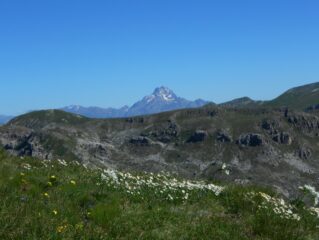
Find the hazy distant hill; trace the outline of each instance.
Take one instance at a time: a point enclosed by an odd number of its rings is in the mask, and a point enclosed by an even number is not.
[[[238,98],[218,105],[225,107],[243,108],[248,108],[261,106],[264,102],[262,101],[257,101],[250,99],[252,98],[246,97],[241,97],[243,98]]]
[[[116,118],[125,116],[128,110],[128,107],[126,106],[123,107],[118,109],[114,108],[110,108],[92,107],[85,107],[78,105],[72,105],[62,108],[61,110],[71,113],[73,113],[92,118]]]

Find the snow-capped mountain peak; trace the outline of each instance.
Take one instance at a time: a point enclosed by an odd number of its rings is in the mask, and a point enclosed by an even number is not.
[[[172,101],[176,100],[177,97],[173,91],[166,87],[162,86],[163,87],[159,87],[154,90],[153,94],[149,96],[148,101],[150,101],[156,98],[160,98],[165,101]]]
[[[79,105],[69,105],[71,106],[67,106],[66,109],[69,110],[78,111],[83,107]]]

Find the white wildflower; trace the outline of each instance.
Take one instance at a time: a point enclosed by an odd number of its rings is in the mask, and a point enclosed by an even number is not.
[[[23,166],[22,167],[27,170],[31,170],[31,168],[32,168],[30,164],[26,163],[25,163],[21,165]]]
[[[63,160],[59,159],[57,160],[59,164],[64,166],[68,166],[68,165],[66,161],[62,159]]]
[[[168,194],[168,199],[172,201],[173,200],[175,199],[170,195],[172,194]]]
[[[314,202],[315,206],[318,205],[319,201],[319,192],[317,192],[315,188],[313,186],[309,185],[305,185],[299,189],[310,191],[308,192],[314,197],[314,201],[316,202]]]
[[[269,195],[265,193],[261,192],[255,193],[256,192],[252,192],[245,195],[249,199],[259,196],[264,200],[258,207],[260,209],[264,209],[271,210],[277,215],[282,218],[294,220],[298,221],[301,219],[299,215],[294,213],[293,212],[293,207],[285,202],[284,199],[272,197]]]
[[[317,216],[319,219],[319,208],[312,207],[308,210],[310,210],[310,212]]]
[[[110,177],[111,177],[114,182],[118,183],[118,177],[115,171],[116,170],[108,169],[103,171],[105,172],[104,173],[108,175]]]
[[[226,163],[223,163],[222,166],[222,170],[225,170],[227,167]]]

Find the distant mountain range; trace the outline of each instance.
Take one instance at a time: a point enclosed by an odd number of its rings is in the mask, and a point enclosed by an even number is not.
[[[113,108],[85,107],[76,105],[65,107],[61,109],[67,112],[73,113],[93,118],[107,118],[128,117],[141,115],[145,115],[180,109],[200,107],[209,103],[214,104],[213,102],[210,102],[200,99],[194,101],[190,101],[177,96],[173,91],[166,87],[160,87],[155,89],[153,93],[134,104],[131,107],[125,106],[119,109]],[[319,109],[319,82],[310,84],[290,89],[275,99],[268,101],[264,101],[254,100],[248,97],[243,97],[219,104],[218,106],[234,108],[245,108],[268,107],[286,107],[299,110],[315,110]]]
[[[85,107],[78,105],[73,105],[61,108],[60,110],[67,112],[81,115],[92,118],[116,118],[129,117],[141,115],[146,115],[168,111],[189,108],[194,108],[201,107],[209,103],[215,106],[215,103],[199,99],[192,101],[179,97],[171,90],[166,87],[157,87],[151,95],[146,96],[131,106],[125,106],[118,108]],[[248,97],[238,98],[218,105],[222,107],[237,108],[280,107],[287,107],[293,109],[308,111],[319,110],[319,82],[293,88],[287,91],[275,99],[268,101],[261,101],[253,100]],[[8,122],[13,116],[0,115],[0,125]]]
[[[87,117],[96,118],[109,118],[128,117],[140,115],[145,115],[157,113],[174,110],[180,109],[200,107],[210,102],[200,99],[193,101],[187,100],[183,98],[177,96],[173,91],[166,87],[157,87],[151,95],[146,96],[142,99],[134,104],[130,107],[126,106],[118,109],[114,108],[86,107],[77,105],[73,105],[62,108],[61,110],[72,113],[82,115]]]

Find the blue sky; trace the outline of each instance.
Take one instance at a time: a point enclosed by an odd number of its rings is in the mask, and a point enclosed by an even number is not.
[[[73,104],[117,107],[135,102],[143,96],[152,92],[155,87],[164,85],[174,90],[178,95],[191,99],[200,98],[220,102],[243,96],[249,96],[256,99],[271,99],[290,87],[319,81],[319,2],[315,0],[240,0],[125,0],[96,0],[92,1],[70,0],[39,1],[31,0],[1,0],[0,5],[0,80],[1,84],[0,105],[0,114],[18,114],[31,109],[52,108]]]

